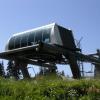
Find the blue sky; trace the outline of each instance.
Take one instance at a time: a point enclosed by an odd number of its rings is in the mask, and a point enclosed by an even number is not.
[[[50,23],[55,22],[67,28],[69,28],[72,30],[73,30],[74,37],[78,40],[82,37],[83,37],[83,39],[81,43],[82,44],[83,52],[87,54],[88,53],[92,53],[96,52],[96,48],[100,48],[99,42],[100,44],[100,0],[0,0],[0,52],[5,50],[4,49],[5,45],[10,36],[15,33],[24,31],[30,29],[40,26],[45,25]]]

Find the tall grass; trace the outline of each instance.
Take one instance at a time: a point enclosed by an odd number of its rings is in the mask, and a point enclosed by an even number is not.
[[[86,79],[80,80],[62,80],[61,78],[50,76],[41,76],[36,78],[28,80],[21,80],[17,81],[12,79],[6,79],[0,78],[0,100],[100,100],[100,80],[98,79],[84,80]]]

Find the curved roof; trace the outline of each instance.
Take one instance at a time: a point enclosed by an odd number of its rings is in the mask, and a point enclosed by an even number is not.
[[[14,34],[10,39],[8,43],[7,44],[9,45],[6,46],[6,50],[9,50],[18,48],[32,45],[38,43],[40,41],[44,41],[42,42],[49,43],[50,41],[50,35],[52,31],[52,30],[56,24],[54,23],[47,25],[33,29],[26,31]]]
[[[72,31],[65,28],[56,24],[57,23],[54,23],[40,27],[32,29],[22,32],[14,34],[13,35],[9,40],[6,47],[6,50],[9,50],[19,48],[28,46],[32,45],[37,44],[41,41],[41,42],[55,44],[69,48],[75,48],[74,37],[73,39]]]
[[[49,28],[53,28],[56,24],[57,23],[53,23],[43,26],[32,29],[25,31],[13,34],[13,36],[15,36],[23,34],[30,32],[31,32],[43,29]]]

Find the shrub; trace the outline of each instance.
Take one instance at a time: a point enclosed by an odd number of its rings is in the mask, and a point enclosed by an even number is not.
[[[96,100],[94,99],[99,100],[100,98],[100,80],[84,80],[65,80],[65,81],[58,78],[54,78],[52,79],[45,77],[47,78],[43,77],[41,78],[43,79],[39,79],[23,80],[16,81],[11,79],[9,80],[4,79],[0,78],[0,100]]]

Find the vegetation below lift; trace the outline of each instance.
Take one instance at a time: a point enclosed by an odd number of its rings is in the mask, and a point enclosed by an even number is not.
[[[17,81],[13,80],[13,78],[8,80],[6,79],[0,78],[0,91],[0,100],[28,100],[26,99],[32,100],[36,99],[37,100],[42,100],[40,99],[47,100],[67,100],[65,99],[72,100],[80,100],[78,99],[85,100],[99,100],[100,98],[100,81],[99,79],[95,80],[91,79],[92,80],[76,80],[70,79],[70,80],[66,78],[67,79],[63,80],[59,77],[53,76],[54,75],[51,75],[47,76],[40,76],[30,80],[23,80]],[[25,91],[26,90],[28,91]]]

